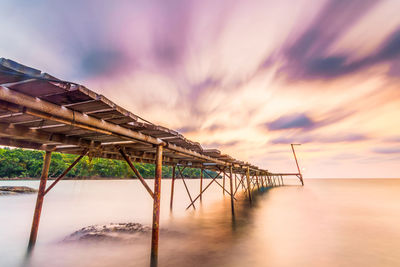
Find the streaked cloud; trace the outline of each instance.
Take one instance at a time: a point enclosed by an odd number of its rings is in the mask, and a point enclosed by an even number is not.
[[[355,177],[383,175],[388,176],[400,176],[399,170],[395,166],[396,149],[378,144],[395,145],[400,134],[400,90],[400,17],[396,13],[400,6],[397,0],[344,0],[220,1],[203,0],[172,1],[124,1],[112,2],[104,0],[72,1],[15,1],[7,0],[0,3],[4,21],[0,25],[3,41],[0,45],[0,55],[42,70],[63,79],[79,82],[151,121],[176,129],[189,138],[202,143],[206,147],[216,147],[244,161],[251,161],[271,170],[280,171],[295,171],[289,143],[295,142],[304,143],[298,148],[301,165],[305,168],[305,176]]]

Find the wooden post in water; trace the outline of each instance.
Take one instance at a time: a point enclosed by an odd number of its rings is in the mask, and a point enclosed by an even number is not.
[[[173,207],[173,201],[174,191],[175,175],[175,166],[173,166],[172,169],[172,174],[171,189],[170,205],[170,211],[172,211]]]
[[[256,172],[255,176],[256,178],[256,182],[258,190],[260,190],[259,179],[259,177]]]
[[[251,187],[250,181],[250,177],[249,166],[247,166],[246,177],[247,183],[247,187],[248,195],[250,203],[252,203]]]
[[[235,216],[234,207],[234,199],[233,182],[233,175],[232,164],[230,167],[230,187],[231,203],[231,210],[233,218]]]
[[[159,231],[160,205],[161,184],[162,172],[162,159],[163,149],[162,145],[158,145],[156,151],[156,166],[155,170],[154,191],[153,214],[152,234],[151,253],[151,264],[150,262],[151,267],[156,267],[158,264],[158,253]]]
[[[200,202],[202,202],[202,198],[203,184],[203,168],[201,168],[200,177]]]
[[[44,158],[43,168],[42,171],[39,188],[37,196],[36,205],[33,220],[28,247],[28,251],[32,250],[36,242],[37,238],[38,230],[43,202],[44,194],[46,188],[46,184],[48,176],[48,173],[51,161],[51,151],[46,151]]]

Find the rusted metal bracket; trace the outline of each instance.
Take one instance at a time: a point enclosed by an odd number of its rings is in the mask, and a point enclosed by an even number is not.
[[[218,174],[217,172],[217,174],[214,178],[210,177],[212,176],[208,174],[206,170],[204,170],[204,173],[208,175],[209,175],[210,178],[212,178],[212,180],[202,191],[190,204],[186,209],[189,209],[193,204],[194,206],[195,201],[200,197],[200,195],[204,193],[209,187],[219,176],[222,172],[221,170]]]
[[[186,166],[181,170],[178,166],[177,168],[179,172],[184,185],[188,195],[191,202],[192,204],[193,202],[193,201],[189,190],[186,183],[182,172],[183,172],[183,171],[186,167]],[[194,209],[196,209],[194,204],[192,205]]]
[[[131,161],[122,148],[117,146],[118,147],[116,147],[124,159],[128,164],[135,174],[140,181],[153,199],[154,199],[154,194],[150,188],[147,184],[144,179],[140,174],[138,170],[136,169]]]
[[[85,149],[81,155],[63,172],[44,192],[44,195],[46,195],[60,180],[64,178],[67,173],[85,156],[88,153],[89,149]]]

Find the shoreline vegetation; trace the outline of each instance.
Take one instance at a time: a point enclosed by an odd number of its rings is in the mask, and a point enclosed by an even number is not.
[[[0,149],[0,180],[36,180],[40,179],[43,163],[44,151],[5,147]],[[86,156],[66,175],[65,180],[98,180],[121,179],[136,179],[136,176],[125,161],[99,158],[92,158]],[[49,180],[56,178],[79,156],[75,155],[53,152],[52,155],[49,173]],[[141,163],[133,163],[143,178],[149,178],[153,179],[155,174],[155,164]],[[196,168],[185,168],[182,173],[185,178],[200,178],[200,169]],[[162,178],[168,178],[172,177],[172,167],[167,166],[163,166],[162,171]],[[208,172],[214,177],[215,172]],[[208,178],[205,174],[204,179]]]

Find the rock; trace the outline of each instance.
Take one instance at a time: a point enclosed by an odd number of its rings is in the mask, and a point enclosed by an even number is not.
[[[151,232],[151,228],[138,223],[111,223],[106,225],[96,225],[85,227],[71,234],[71,235],[64,239],[64,242],[85,241],[107,241],[116,242],[114,241],[123,242],[128,242],[136,240],[141,237],[145,236]]]
[[[37,190],[29,187],[23,186],[0,186],[0,195],[8,195],[25,194],[29,194],[37,192]]]

